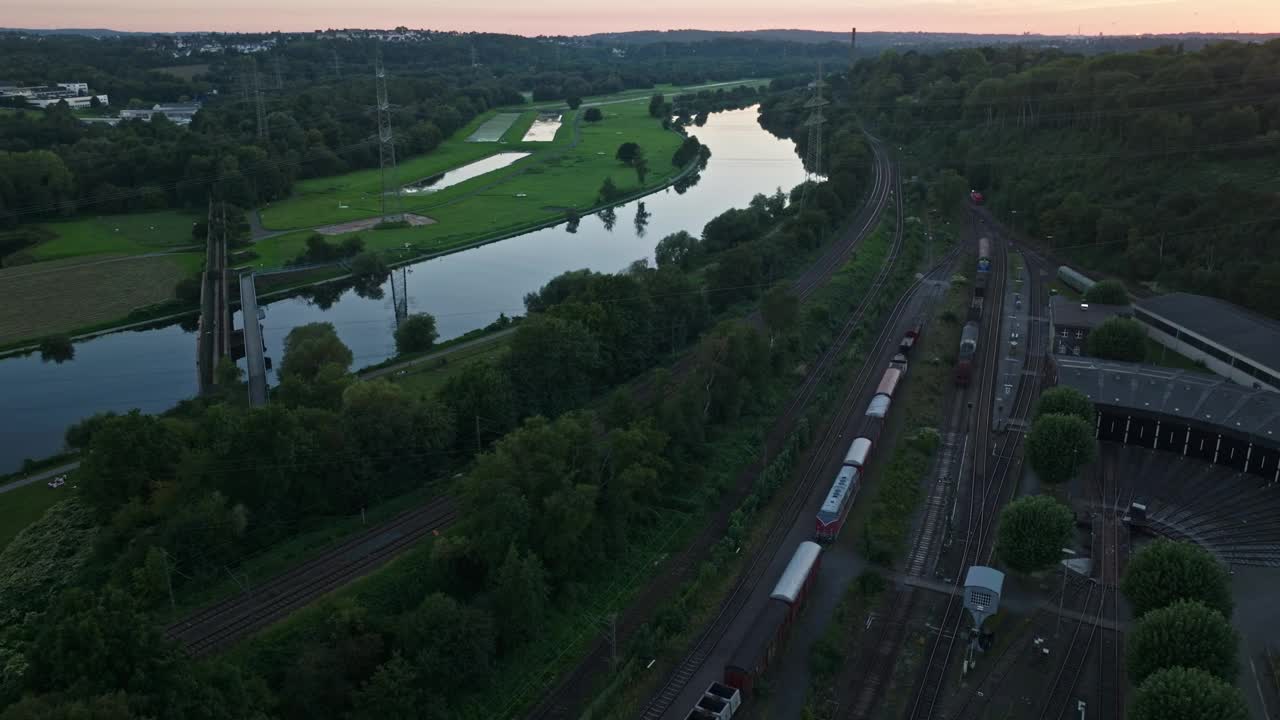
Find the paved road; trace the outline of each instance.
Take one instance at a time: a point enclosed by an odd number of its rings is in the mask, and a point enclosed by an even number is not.
[[[386,367],[360,374],[361,379],[368,380],[377,378],[427,362],[442,358],[461,350],[493,342],[514,332],[517,328],[512,327],[458,344],[424,356]]]
[[[69,472],[79,467],[80,463],[78,460],[70,463],[52,468],[47,470],[40,471],[35,474],[20,480],[14,481],[0,486],[0,493],[3,493],[36,483],[45,481],[57,475]]]

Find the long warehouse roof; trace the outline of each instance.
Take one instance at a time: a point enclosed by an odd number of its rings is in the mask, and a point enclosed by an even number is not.
[[[1187,293],[1177,292],[1138,301],[1137,307],[1205,338],[1239,356],[1250,359],[1275,371],[1280,371],[1280,323],[1258,314],[1220,299]]]
[[[1055,356],[1059,385],[1071,387],[1087,395],[1095,404],[1178,417],[1198,424],[1216,426],[1280,443],[1280,393],[1241,386],[1214,375],[1145,365],[1060,356]]]

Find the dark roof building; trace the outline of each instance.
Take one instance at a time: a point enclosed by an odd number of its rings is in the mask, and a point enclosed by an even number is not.
[[[1280,393],[1241,386],[1215,375],[1139,364],[1105,361],[1092,358],[1060,358],[1055,358],[1058,384],[1071,387],[1087,395],[1094,404],[1174,417],[1204,425],[1220,427],[1280,444]]]
[[[1127,305],[1108,305],[1081,303],[1060,295],[1054,295],[1051,299],[1050,308],[1051,352],[1058,355],[1079,356],[1085,354],[1085,344],[1090,333],[1108,319],[1117,316],[1132,316],[1132,308]]]
[[[1188,293],[1172,293],[1140,301],[1134,308],[1134,316],[1148,326],[1148,334],[1158,342],[1194,360],[1202,361],[1208,369],[1242,384],[1280,391],[1280,323],[1222,300]]]

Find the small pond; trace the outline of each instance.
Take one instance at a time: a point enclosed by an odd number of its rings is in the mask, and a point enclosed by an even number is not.
[[[502,152],[465,165],[403,186],[402,192],[408,195],[434,192],[507,166],[531,154],[527,152]]]

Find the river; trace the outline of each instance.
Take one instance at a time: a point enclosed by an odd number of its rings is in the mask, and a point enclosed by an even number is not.
[[[711,149],[711,157],[696,183],[681,194],[672,187],[612,209],[613,221],[594,215],[583,217],[573,233],[563,224],[409,266],[406,281],[409,311],[432,313],[443,341],[492,323],[501,314],[523,314],[523,297],[563,271],[584,268],[607,272],[621,270],[635,260],[652,257],[655,244],[665,235],[682,230],[697,235],[708,220],[726,209],[745,206],[755,194],[789,189],[802,181],[805,173],[791,141],[777,139],[759,126],[755,107],[712,114],[703,127],[690,127],[688,131]],[[66,427],[96,412],[137,408],[145,412],[161,412],[196,392],[195,335],[175,325],[110,334],[76,344],[74,360],[61,364],[43,362],[38,354],[0,360],[0,473],[17,469],[25,458],[41,458],[61,451]],[[348,289],[324,308],[308,298],[294,297],[265,303],[264,329],[268,356],[279,363],[285,335],[296,325],[319,321],[332,322],[342,340],[353,350],[355,368],[378,363],[394,355],[392,293],[388,282],[380,299],[363,297]]]

